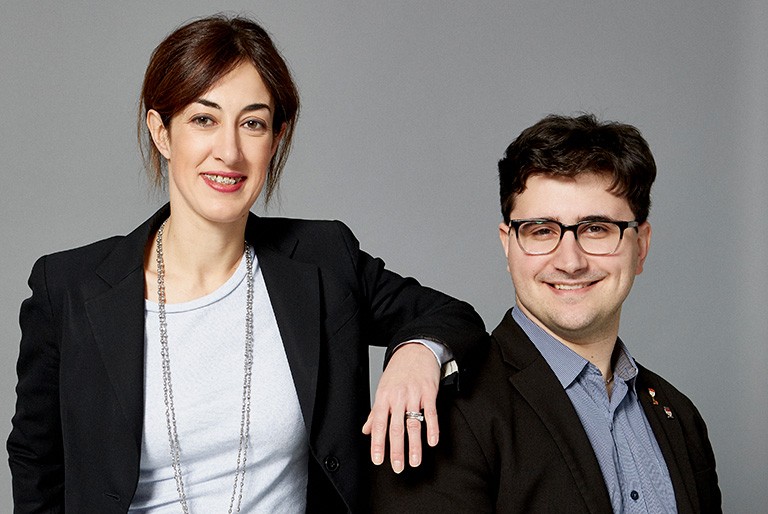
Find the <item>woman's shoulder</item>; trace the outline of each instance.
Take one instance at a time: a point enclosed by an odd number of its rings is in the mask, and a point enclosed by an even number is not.
[[[326,220],[280,217],[262,217],[254,216],[250,222],[247,230],[259,241],[280,245],[286,242],[299,241],[308,244],[332,245],[336,242],[357,247],[357,240],[351,230],[343,222],[336,220]]]
[[[343,231],[351,233],[350,229],[342,221],[336,220],[313,219],[282,217],[254,216],[255,222],[261,227],[273,231],[278,231],[284,234],[329,234],[336,233]]]
[[[79,246],[62,250],[54,251],[44,256],[47,258],[57,260],[74,260],[87,259],[92,256],[97,255],[102,255],[110,252],[119,241],[125,238],[125,235],[114,235]]]
[[[113,236],[74,248],[58,251],[41,256],[35,264],[35,267],[43,266],[47,274],[62,275],[66,275],[70,276],[79,270],[93,270],[113,251],[115,247],[126,236]]]
[[[348,227],[340,221],[332,220],[316,220],[289,218],[258,217],[249,225],[246,239],[256,244],[258,254],[261,248],[271,248],[295,261],[316,265],[335,275],[354,276],[354,270],[359,264],[362,254],[357,240]]]
[[[144,250],[150,234],[168,214],[168,206],[166,205],[132,231],[126,235],[115,235],[87,244],[77,247],[48,254],[39,259],[35,266],[44,266],[48,271],[75,277],[82,273],[93,272],[105,263],[112,273],[119,275],[142,265],[144,257]]]

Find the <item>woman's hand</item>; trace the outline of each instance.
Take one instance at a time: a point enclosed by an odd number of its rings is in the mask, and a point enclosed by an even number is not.
[[[371,436],[371,458],[374,464],[379,465],[383,463],[388,421],[389,431],[390,461],[393,469],[397,474],[404,470],[404,435],[407,430],[408,438],[409,462],[411,466],[416,467],[421,463],[422,452],[421,433],[421,422],[417,419],[405,419],[405,412],[423,412],[427,431],[427,441],[430,446],[435,446],[439,439],[439,430],[436,406],[436,401],[440,378],[440,367],[434,354],[430,349],[419,343],[407,343],[396,349],[381,377],[376,393],[373,407],[363,428],[363,433]]]

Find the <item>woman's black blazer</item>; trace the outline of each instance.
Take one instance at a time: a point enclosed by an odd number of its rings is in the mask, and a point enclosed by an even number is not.
[[[168,204],[129,235],[114,237],[80,248],[42,257],[34,266],[29,281],[33,295],[22,303],[20,318],[22,333],[18,363],[17,405],[7,445],[12,476],[15,512],[125,513],[130,504],[138,482],[144,407],[144,259],[149,240],[170,211]],[[463,358],[485,336],[482,321],[470,306],[386,270],[382,261],[361,251],[352,233],[341,222],[264,218],[249,215],[245,237],[255,248],[278,324],[298,396],[310,443],[308,511],[365,511],[368,503],[368,439],[360,433],[369,409],[368,345],[390,346],[414,338],[429,338],[449,346],[462,366]]]

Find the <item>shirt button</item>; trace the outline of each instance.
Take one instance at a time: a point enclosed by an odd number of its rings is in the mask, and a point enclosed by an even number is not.
[[[635,501],[637,501],[639,498],[639,494],[636,490],[632,490],[630,494],[631,499]]]
[[[325,458],[324,463],[325,466],[328,471],[333,472],[337,471],[339,468],[340,464],[337,458],[332,456],[329,456]]]

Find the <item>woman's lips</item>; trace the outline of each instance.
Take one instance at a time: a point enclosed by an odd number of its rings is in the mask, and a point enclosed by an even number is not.
[[[233,192],[239,190],[246,179],[247,178],[243,175],[235,173],[221,172],[212,172],[208,173],[202,173],[201,176],[206,183],[208,185],[215,190],[222,192]]]

